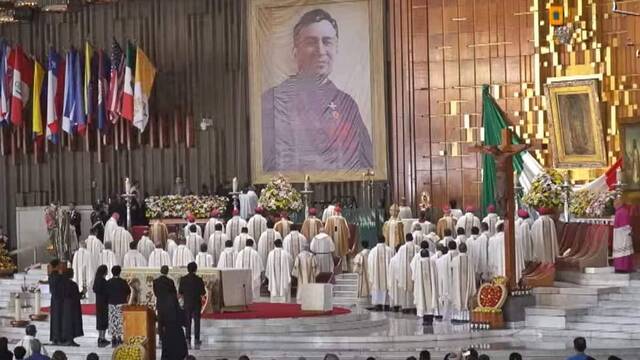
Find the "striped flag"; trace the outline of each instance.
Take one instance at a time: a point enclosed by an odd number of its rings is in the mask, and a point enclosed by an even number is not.
[[[136,47],[130,43],[128,43],[126,57],[126,64],[123,87],[122,104],[120,114],[123,118],[133,122],[134,112],[134,80],[136,56]]]
[[[74,93],[75,89],[74,83],[75,73],[73,68],[75,56],[75,50],[73,48],[67,52],[65,62],[64,96],[63,106],[62,127],[63,131],[71,135],[74,133],[73,115],[74,111],[73,107],[75,103],[75,97]]]
[[[98,55],[98,83],[97,106],[98,129],[104,133],[108,128],[107,98],[109,87],[109,79],[110,63],[109,59],[105,54],[103,50],[99,50]]]
[[[121,105],[122,87],[124,67],[124,55],[122,49],[114,38],[112,45],[109,88],[107,96],[107,108],[111,122],[116,123],[119,118],[119,113]]]
[[[64,99],[65,71],[65,62],[55,50],[51,49],[48,57],[47,94],[47,112],[46,110],[47,122],[46,135],[48,140],[57,145],[60,129],[60,123],[62,114]]]
[[[156,73],[156,69],[142,50],[138,47],[136,56],[135,77],[134,100],[134,126],[143,132],[147,125],[149,117],[149,99],[153,85]]]
[[[87,127],[87,122],[85,112],[85,101],[83,89],[83,59],[82,55],[79,51],[75,56],[73,67],[75,74],[74,73],[75,87],[75,102],[73,115],[73,122],[76,127],[77,132],[82,135],[85,134]]]
[[[44,80],[45,72],[43,67],[38,61],[34,61],[33,95],[32,108],[32,129],[33,135],[35,139],[39,139],[44,136],[44,132],[42,111],[41,96],[43,89]]]
[[[4,126],[9,124],[10,104],[11,87],[10,84],[10,71],[8,61],[11,48],[6,41],[2,40],[0,43],[0,126]]]
[[[12,89],[11,104],[11,121],[14,126],[23,126],[23,110],[28,102],[29,98],[30,87],[33,82],[33,61],[25,54],[20,46],[17,46],[15,50],[11,52],[10,61],[13,67]]]

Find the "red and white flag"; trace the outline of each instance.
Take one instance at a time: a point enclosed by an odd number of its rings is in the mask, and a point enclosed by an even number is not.
[[[616,184],[618,180],[618,169],[621,169],[624,159],[620,158],[603,174],[591,182],[584,185],[581,189],[585,189],[597,193],[614,189]]]
[[[29,95],[30,87],[33,82],[33,77],[34,65],[32,60],[25,54],[20,46],[16,46],[12,51],[9,59],[12,65],[13,69],[11,104],[11,121],[14,126],[22,126],[23,122],[23,110],[29,100]]]

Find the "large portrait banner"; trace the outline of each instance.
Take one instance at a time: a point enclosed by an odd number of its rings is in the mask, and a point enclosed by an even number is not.
[[[362,180],[363,174],[373,171],[375,180],[386,180],[386,156],[383,49],[383,0],[251,0],[248,12],[252,171],[254,183],[265,183],[274,175],[283,174],[293,182],[302,182],[307,173],[313,182],[350,181]]]

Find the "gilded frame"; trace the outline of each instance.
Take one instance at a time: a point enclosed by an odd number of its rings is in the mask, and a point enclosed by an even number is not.
[[[268,182],[273,176],[281,174],[287,177],[292,183],[303,183],[307,174],[312,182],[334,182],[361,181],[365,172],[373,171],[373,180],[387,180],[387,158],[388,154],[386,128],[386,105],[384,87],[385,81],[384,58],[384,0],[250,0],[247,11],[248,43],[249,92],[250,96],[251,154],[251,165],[252,181],[257,184]],[[362,169],[362,172],[326,171],[289,171],[265,172],[263,168],[261,103],[262,87],[261,78],[262,70],[258,56],[261,44],[259,40],[259,19],[258,12],[261,8],[270,7],[286,7],[309,6],[358,1],[367,2],[369,7],[370,78],[371,90],[371,135],[373,147],[374,165],[373,169]]]
[[[640,184],[633,184],[631,179],[632,163],[628,160],[630,155],[633,155],[627,153],[628,148],[627,143],[627,133],[631,127],[632,128],[640,129],[640,121],[636,120],[637,121],[621,121],[619,125],[620,133],[620,151],[622,156],[624,160],[624,164],[622,168],[622,173],[625,193],[626,191],[635,192],[640,192]]]
[[[549,123],[550,141],[554,166],[558,168],[601,168],[607,166],[606,149],[599,100],[598,83],[598,79],[587,79],[577,80],[573,79],[564,81],[557,79],[558,80],[545,85],[545,93],[547,104],[547,111]],[[559,114],[560,112],[558,100],[558,95],[570,95],[572,94],[588,94],[589,98],[589,116],[587,123],[594,137],[594,154],[583,155],[575,154],[567,154],[564,140],[566,135],[571,135],[565,133],[563,124]]]

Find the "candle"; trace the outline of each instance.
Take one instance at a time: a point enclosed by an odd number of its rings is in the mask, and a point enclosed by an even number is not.
[[[128,177],[126,178],[125,179],[125,192],[128,196],[131,192],[131,183]]]
[[[309,190],[310,175],[309,177],[308,173],[306,176],[305,174],[304,190],[307,191]]]
[[[15,312],[14,316],[16,321],[20,321],[21,319],[21,308],[20,299],[19,295],[16,294],[14,300]]]
[[[39,289],[35,292],[34,297],[35,295],[34,306],[34,314],[38,315],[40,314],[41,304],[41,293]]]
[[[238,182],[237,177],[234,177],[232,183],[232,191],[234,192],[238,192]]]

